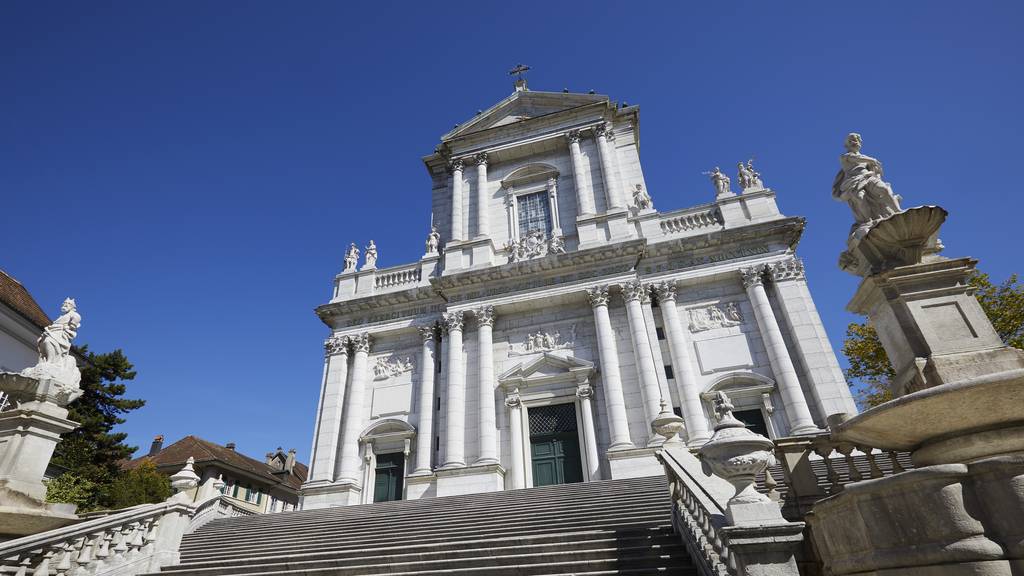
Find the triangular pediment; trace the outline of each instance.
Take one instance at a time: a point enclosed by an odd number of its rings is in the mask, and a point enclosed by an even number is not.
[[[454,130],[442,136],[442,140],[449,140],[469,134],[533,119],[600,102],[608,102],[608,97],[603,95],[549,92],[517,91],[477,116],[458,125]]]
[[[571,356],[564,357],[550,352],[545,352],[538,357],[521,363],[509,369],[499,377],[499,383],[504,385],[509,384],[520,386],[535,383],[563,381],[578,381],[588,377],[594,372],[594,363]]]

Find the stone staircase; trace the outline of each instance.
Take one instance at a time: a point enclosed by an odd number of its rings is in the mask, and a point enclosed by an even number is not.
[[[667,484],[663,476],[543,487],[519,490],[214,520],[182,540],[180,564],[163,568],[161,574],[173,576],[285,575],[320,576],[459,574],[467,576],[536,575],[697,575],[680,537],[672,532]]]

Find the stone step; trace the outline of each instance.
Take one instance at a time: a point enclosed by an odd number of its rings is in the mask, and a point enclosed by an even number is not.
[[[452,511],[442,514],[435,511],[428,514],[403,514],[371,520],[309,524],[303,523],[292,526],[283,526],[272,528],[204,531],[204,539],[208,542],[212,539],[223,546],[238,541],[250,542],[264,538],[280,539],[296,534],[312,535],[346,533],[387,528],[394,530],[407,529],[420,531],[432,528],[439,524],[449,527],[467,526],[479,523],[483,518],[489,523],[504,523],[513,524],[525,522],[542,521],[548,518],[555,518],[561,521],[579,520],[599,516],[609,516],[626,513],[668,514],[671,506],[665,501],[652,501],[627,498],[614,501],[607,501],[554,504],[538,509],[532,507],[497,513],[486,508]],[[195,537],[187,537],[182,544],[186,550],[195,541]]]
[[[383,556],[367,556],[312,562],[282,562],[266,564],[252,564],[233,570],[205,570],[187,569],[175,571],[178,576],[203,576],[213,574],[265,574],[299,572],[305,575],[328,574],[338,576],[400,572],[447,571],[458,569],[498,568],[512,564],[520,566],[532,566],[548,564],[611,561],[625,562],[628,558],[629,567],[663,566],[669,558],[685,556],[685,547],[678,541],[674,544],[660,545],[618,546],[614,545],[601,548],[589,548],[565,547],[559,550],[547,550],[519,549],[515,550],[481,549],[467,555],[452,551],[429,558],[423,558],[416,554],[409,557]]]
[[[426,543],[458,539],[496,537],[522,534],[527,535],[553,534],[586,530],[660,529],[671,525],[667,513],[653,516],[623,519],[598,519],[550,526],[531,524],[519,526],[488,526],[484,528],[443,530],[438,530],[428,534],[417,534],[414,541]],[[263,552],[269,548],[284,552],[304,551],[314,547],[318,549],[340,549],[348,547],[369,547],[407,541],[414,537],[408,533],[382,533],[377,530],[357,535],[335,535],[329,538],[319,537],[296,539],[269,544],[264,542],[228,547],[182,549],[182,559],[192,561]]]
[[[642,532],[593,532],[560,533],[553,535],[508,537],[476,540],[446,541],[429,544],[405,544],[391,547],[353,548],[300,554],[259,556],[200,562],[191,561],[186,565],[171,566],[161,569],[163,573],[185,572],[189,574],[210,576],[252,571],[249,567],[256,566],[272,569],[276,567],[293,569],[326,567],[337,562],[356,561],[370,564],[419,560],[467,558],[477,556],[505,556],[518,553],[540,553],[570,549],[578,551],[611,548],[623,549],[673,547],[680,545],[681,541],[670,529],[651,534]]]

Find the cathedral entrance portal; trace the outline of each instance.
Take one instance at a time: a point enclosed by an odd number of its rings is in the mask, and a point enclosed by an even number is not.
[[[583,476],[575,405],[570,403],[534,407],[528,410],[529,422],[533,485],[538,486],[582,482]]]
[[[374,502],[380,502],[398,500],[402,499],[404,471],[404,454],[400,452],[381,454],[376,456],[376,461],[374,485]]]

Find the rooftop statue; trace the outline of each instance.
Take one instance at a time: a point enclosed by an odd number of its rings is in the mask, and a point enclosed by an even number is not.
[[[368,246],[366,246],[365,255],[365,261],[363,269],[372,269],[376,268],[376,263],[378,255],[377,248],[374,241],[371,239]]]
[[[703,173],[709,176],[716,189],[716,197],[734,196],[734,194],[730,188],[730,178],[721,172],[720,168],[716,166],[712,171]]]
[[[58,394],[65,403],[77,398],[81,393],[79,386],[81,375],[75,358],[71,354],[71,346],[81,324],[81,315],[77,312],[75,300],[68,297],[62,304],[60,316],[44,329],[37,341],[38,360],[36,365],[22,371],[20,375],[39,380],[50,380],[57,384]]]
[[[883,173],[881,161],[861,153],[862,139],[858,133],[850,133],[846,138],[844,145],[847,152],[840,156],[840,170],[836,176],[833,186],[833,198],[847,203],[853,212],[857,227],[868,226],[878,220],[902,212],[900,205],[901,197],[893,193],[891,185],[883,180]]]
[[[360,252],[353,241],[347,251],[344,260],[344,271],[354,271],[357,265]]]
[[[426,253],[431,254],[438,252],[440,241],[440,235],[436,227],[432,225],[426,241]]]

